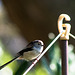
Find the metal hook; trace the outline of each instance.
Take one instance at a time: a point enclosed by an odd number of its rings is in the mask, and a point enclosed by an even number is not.
[[[64,23],[63,25],[63,19],[65,18],[66,21],[70,21],[72,19],[66,14],[61,14],[58,19],[58,27],[59,33],[63,32],[60,38],[62,40],[69,40],[69,35],[71,27],[71,25],[67,23]],[[62,28],[66,27],[65,28],[65,29]]]

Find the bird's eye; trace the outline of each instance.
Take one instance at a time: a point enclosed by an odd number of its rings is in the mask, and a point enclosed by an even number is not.
[[[39,43],[38,41],[38,45],[41,45],[40,41]]]

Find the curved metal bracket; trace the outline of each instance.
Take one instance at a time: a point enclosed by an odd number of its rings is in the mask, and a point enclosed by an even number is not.
[[[63,25],[63,19],[65,18],[66,21],[70,21],[72,19],[66,14],[61,14],[58,19],[58,27],[59,33],[63,32],[60,38],[62,40],[69,40],[69,35],[71,27],[71,25],[67,23],[64,23]],[[64,28],[65,28],[65,29],[64,30]]]

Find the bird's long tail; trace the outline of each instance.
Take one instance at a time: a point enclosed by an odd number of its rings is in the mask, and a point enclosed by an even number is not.
[[[8,62],[4,64],[1,66],[0,65],[0,70],[9,64],[14,61],[19,57],[21,56],[19,55],[17,55],[17,56]]]

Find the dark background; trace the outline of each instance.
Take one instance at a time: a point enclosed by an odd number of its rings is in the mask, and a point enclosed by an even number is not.
[[[63,13],[64,14],[68,14],[71,18],[71,23],[70,21],[71,27],[71,33],[75,35],[75,30],[74,32],[75,24],[75,1],[73,0],[2,0],[7,12],[8,12],[8,15],[13,23],[15,23],[20,30],[21,34],[28,40],[26,41],[30,41],[36,39],[41,39],[46,43],[48,40],[48,33],[52,32],[57,35],[58,33],[57,22],[59,15]],[[74,39],[70,38],[70,43],[74,44],[75,45]]]

